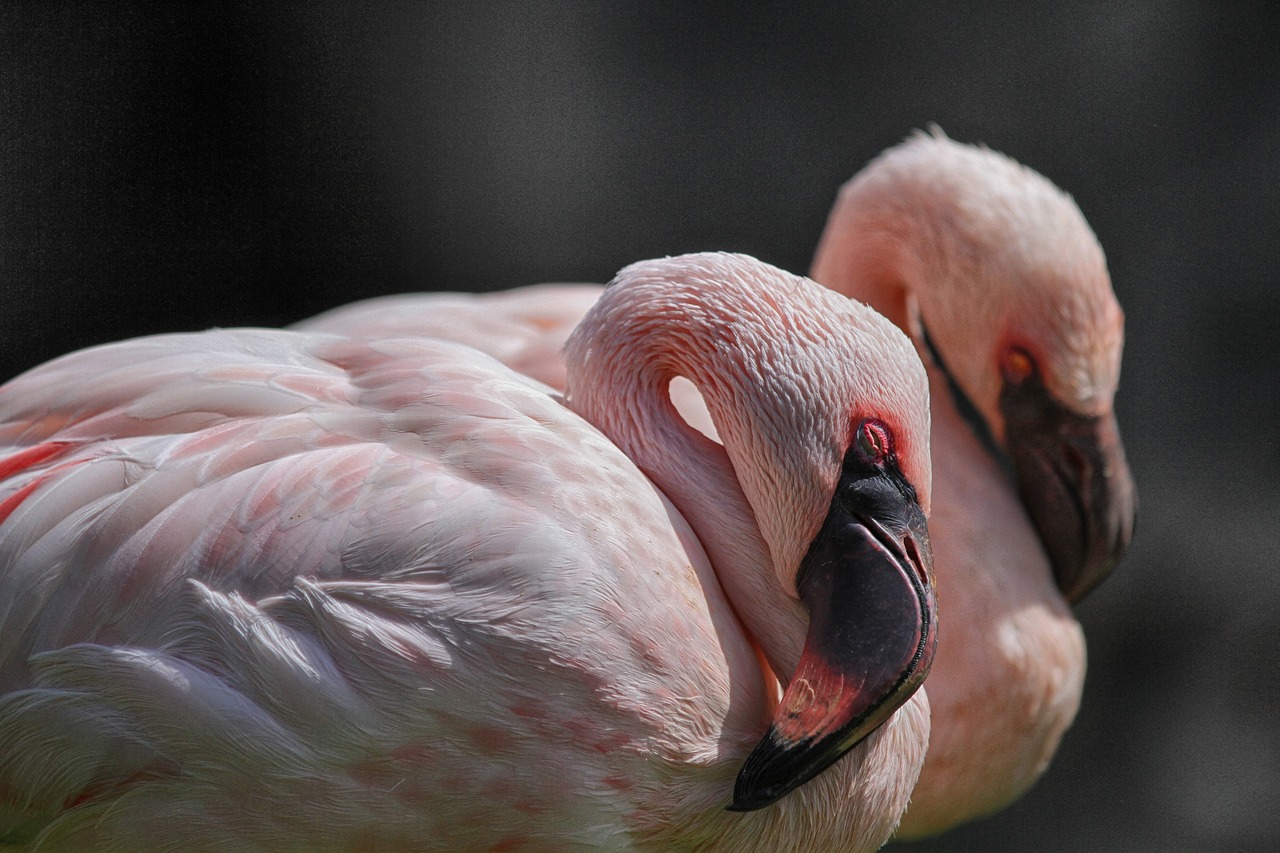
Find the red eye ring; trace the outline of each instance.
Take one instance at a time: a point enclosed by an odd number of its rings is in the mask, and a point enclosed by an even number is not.
[[[878,465],[882,464],[890,454],[892,446],[892,439],[891,434],[883,422],[871,418],[863,420],[856,429],[854,439],[859,452],[867,462]]]
[[[1013,345],[1005,353],[1001,363],[1001,371],[1006,381],[1010,384],[1019,384],[1027,379],[1035,373],[1037,369],[1034,358],[1022,347]]]

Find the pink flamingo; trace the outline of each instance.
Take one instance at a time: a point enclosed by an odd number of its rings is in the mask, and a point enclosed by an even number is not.
[[[937,477],[931,526],[947,634],[929,680],[933,735],[921,777],[899,835],[923,836],[998,810],[1020,796],[1044,771],[1078,708],[1085,672],[1085,639],[1068,606],[1103,579],[1123,553],[1132,534],[1136,499],[1112,410],[1123,343],[1122,314],[1111,288],[1101,248],[1075,203],[1039,174],[995,152],[955,142],[938,132],[914,137],[871,162],[842,191],[816,253],[812,278],[846,296],[866,301],[910,333],[927,365],[931,381],[933,462]],[[301,325],[343,333],[379,336],[385,323],[468,341],[554,386],[563,372],[555,349],[600,291],[597,285],[546,285],[478,296],[432,294],[389,297],[333,310]],[[712,436],[715,432],[690,385],[673,386],[673,396],[687,419]],[[1016,488],[982,440],[988,430],[1016,467]],[[976,431],[950,390],[957,384],[982,416]]]
[[[899,837],[919,837],[995,811],[1019,797],[1044,771],[1078,708],[1085,670],[1085,639],[1067,603],[1077,601],[1106,577],[1130,543],[1137,496],[1123,453],[1113,407],[1123,345],[1123,315],[1113,293],[1102,250],[1076,204],[1043,176],[995,152],[954,142],[936,131],[915,136],[881,155],[843,187],[816,252],[812,276],[836,291],[865,301],[909,331],[929,371],[933,417],[931,443],[936,482],[931,523],[946,636],[927,686],[934,718],[929,753]],[[983,442],[987,431],[1015,468],[1016,486]]]
[[[69,354],[0,386],[0,840],[51,850],[562,850],[575,849],[872,850],[887,839],[906,805],[928,742],[928,705],[921,690],[936,640],[925,515],[930,484],[926,376],[907,338],[880,316],[807,281],[739,255],[696,255],[633,265],[622,272],[567,341],[565,397],[465,345],[425,338],[358,339],[291,331],[237,330],[143,338]],[[681,420],[664,395],[674,374],[698,381],[724,445],[708,441]]]

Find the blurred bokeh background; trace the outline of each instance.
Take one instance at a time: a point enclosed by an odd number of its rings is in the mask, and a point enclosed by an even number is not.
[[[74,347],[159,331],[286,323],[360,297],[408,290],[488,290],[547,280],[605,280],[631,260],[703,249],[737,250],[804,272],[837,186],[883,148],[933,121],[959,140],[984,142],[1038,169],[1075,196],[1102,241],[1129,324],[1119,414],[1142,499],[1136,541],[1119,574],[1078,608],[1090,641],[1091,667],[1083,708],[1048,775],[1012,809],[906,851],[1270,851],[1280,844],[1280,564],[1280,71],[1280,4],[1068,0],[1024,4],[867,3],[823,4],[648,3],[210,4],[201,12],[178,5],[5,3],[0,9],[0,380]]]

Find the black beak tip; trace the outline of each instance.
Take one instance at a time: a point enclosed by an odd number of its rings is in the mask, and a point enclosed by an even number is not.
[[[759,810],[776,802],[779,797],[766,792],[751,793],[740,798],[736,790],[734,801],[725,807],[728,812],[747,812]]]
[[[1056,585],[1068,604],[1073,606],[1078,604],[1099,586],[1111,572],[1112,567],[1106,567],[1088,576],[1082,571],[1073,569],[1066,571],[1055,571],[1054,577]]]
[[[771,725],[763,738],[744,763],[737,777],[733,794],[733,800],[725,809],[734,812],[745,812],[758,810],[773,804],[819,772],[823,767],[797,768],[795,764],[797,750],[782,739],[775,727]]]
[[[1136,509],[1131,503],[1126,514],[1115,522],[1110,529],[1110,540],[1102,547],[1095,549],[1095,553],[1077,562],[1067,563],[1052,559],[1056,585],[1071,605],[1077,604],[1102,584],[1118,567],[1130,544],[1136,527]]]
[[[1065,598],[1073,605],[1077,604],[1105,581],[1119,565],[1131,544],[1136,526],[1137,508],[1136,490],[1126,470],[1123,475],[1104,481],[1109,488],[1101,495],[1095,495],[1089,505],[1094,514],[1081,520],[1085,532],[1082,550],[1083,556],[1077,564],[1065,566],[1054,565],[1056,581]]]

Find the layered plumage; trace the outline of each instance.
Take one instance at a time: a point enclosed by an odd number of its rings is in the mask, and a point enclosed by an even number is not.
[[[628,267],[568,345],[568,399],[465,345],[424,338],[364,339],[287,331],[237,330],[137,339],[71,354],[0,386],[0,840],[45,850],[874,849],[891,833],[913,787],[928,736],[927,705],[917,686],[933,651],[926,541],[853,493],[875,483],[896,507],[928,502],[926,379],[905,338],[881,318],[806,281],[740,256],[699,255]],[[813,748],[787,739],[818,681],[776,679],[815,662],[857,666],[815,635],[812,585],[846,577],[805,565],[827,536],[858,555],[827,562],[849,575],[898,582],[920,606],[914,663],[841,738],[861,741],[842,759],[766,809],[727,813],[738,770],[773,718],[771,761]],[[687,429],[661,397],[671,371],[699,377],[725,447]],[[861,518],[829,531],[846,506]]]
[[[464,342],[490,355],[515,370],[559,389],[565,388],[565,369],[561,351],[567,338],[602,292],[600,284],[544,284],[485,294],[440,293],[382,296],[344,305],[298,323],[292,328],[357,337],[430,337]]]

